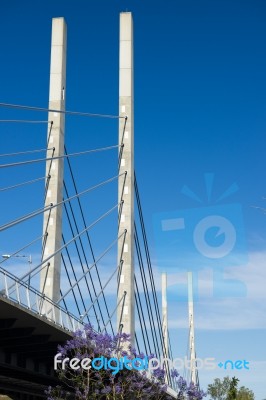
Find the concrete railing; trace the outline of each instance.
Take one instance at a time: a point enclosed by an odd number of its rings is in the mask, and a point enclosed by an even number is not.
[[[73,332],[84,327],[78,318],[57,304],[37,290],[30,286],[25,282],[20,280],[19,278],[0,267],[0,297],[2,296],[15,302],[21,306],[40,316],[45,318],[50,321],[63,328]]]
[[[69,331],[73,332],[84,327],[78,318],[58,305],[38,291],[14,275],[1,268],[0,269],[0,299],[3,297],[9,299],[32,312]],[[173,398],[177,398],[177,393],[172,388],[168,387],[166,393]]]

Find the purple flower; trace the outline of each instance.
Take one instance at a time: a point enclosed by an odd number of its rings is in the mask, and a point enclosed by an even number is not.
[[[98,371],[92,368],[88,371],[80,369],[76,370],[70,370],[68,363],[65,370],[59,369],[57,373],[62,385],[55,388],[48,388],[45,393],[47,400],[57,400],[61,398],[68,399],[68,394],[62,389],[67,386],[69,393],[75,394],[75,400],[86,400],[90,398],[106,398],[112,397],[112,393],[116,394],[118,399],[122,396],[125,398],[157,399],[167,400],[169,397],[166,393],[165,377],[166,373],[163,368],[158,368],[152,371],[151,375],[146,370],[140,371],[123,369],[118,371],[115,375],[111,374],[114,370],[103,368]],[[137,358],[144,359],[145,357],[149,360],[155,357],[154,354],[146,355],[141,352],[138,356],[135,348],[130,343],[130,335],[123,333],[112,336],[106,333],[99,333],[95,332],[91,324],[87,324],[84,331],[78,331],[74,333],[73,338],[67,341],[64,346],[58,346],[58,352],[62,354],[62,358],[68,357],[71,358],[75,357],[82,361],[85,358],[98,358],[102,356],[107,358],[116,357],[126,357],[130,360]],[[187,385],[186,380],[181,377],[174,368],[171,372],[171,378],[176,382],[179,389],[179,398],[186,397],[191,400],[202,400],[206,394],[198,389],[193,385]]]
[[[171,372],[171,377],[173,378],[177,378],[179,375],[178,371],[176,369],[172,369]]]
[[[107,394],[111,392],[111,387],[109,386],[107,386],[101,390],[102,395],[103,394]]]

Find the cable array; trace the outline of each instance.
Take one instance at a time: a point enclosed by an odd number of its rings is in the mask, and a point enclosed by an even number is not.
[[[51,161],[72,157],[74,157],[91,153],[97,153],[103,151],[111,150],[115,149],[119,147],[119,145],[112,145],[114,146],[109,146],[102,148],[92,149],[80,152],[78,152],[70,154],[66,154],[59,156],[42,158],[38,159],[29,160],[11,163],[5,164],[0,164],[0,168],[5,168],[21,166],[25,165],[38,163],[42,162]],[[33,151],[31,152],[37,152],[35,151],[37,150]],[[24,153],[28,153],[30,152],[26,152]]]
[[[20,281],[30,283],[34,277],[42,273],[44,277],[40,291],[43,295],[43,300],[52,259],[60,253],[61,263],[67,285],[61,287],[57,305],[72,313],[75,307],[81,323],[90,322],[95,317],[98,332],[105,332],[109,328],[114,335],[117,331],[114,327],[114,315],[122,303],[121,314],[118,318],[118,331],[122,333],[123,327],[121,323],[125,300],[126,292],[115,302],[115,307],[107,302],[106,295],[106,289],[116,276],[119,285],[123,259],[124,244],[127,232],[125,231],[118,236],[117,231],[115,236],[103,250],[95,252],[92,245],[91,234],[92,229],[102,221],[106,220],[112,213],[117,212],[118,216],[118,226],[122,214],[124,189],[127,176],[127,172],[115,175],[81,191],[78,190],[78,185],[71,162],[71,158],[118,149],[118,169],[120,169],[124,148],[124,139],[127,121],[127,117],[104,114],[97,114],[85,112],[65,111],[4,103],[0,103],[0,107],[3,107],[26,111],[49,112],[49,119],[53,118],[51,113],[61,113],[65,115],[89,117],[99,117],[113,119],[124,119],[124,126],[120,144],[68,153],[65,145],[64,154],[54,156],[55,148],[46,148],[1,154],[0,157],[8,157],[29,156],[46,151],[46,157],[35,158],[0,164],[1,169],[46,163],[46,176],[31,179],[1,188],[0,192],[4,192],[40,182],[45,180],[44,191],[45,205],[23,215],[0,226],[0,233],[43,214],[47,212],[46,223],[42,234],[10,255],[12,257],[41,241],[40,259],[28,272],[21,275]],[[137,213],[134,223],[135,269],[134,284],[135,291],[134,295],[140,331],[135,332],[136,346],[140,354],[143,344],[146,354],[153,354],[158,357],[166,355],[166,351],[162,327],[162,323],[150,254],[136,175],[134,173],[134,184]],[[89,223],[82,202],[83,196],[111,183],[115,183],[124,175],[121,197],[117,203],[103,212]],[[50,186],[53,165],[55,161],[60,159],[64,160],[69,174],[63,181],[64,195],[62,200],[57,203],[47,204],[47,196]],[[63,232],[61,245],[51,254],[45,252],[52,212],[57,207],[62,207],[66,232]],[[117,246],[118,241],[123,241],[121,253],[103,281],[100,262]],[[0,123],[48,124],[48,143],[53,130],[53,121],[12,119],[1,119]],[[169,352],[169,357],[173,358],[169,330],[167,336]],[[169,384],[174,385],[168,368],[167,377]],[[16,290],[11,285],[8,290]],[[0,263],[8,261],[4,259]]]
[[[9,186],[8,187],[0,188],[0,192],[6,191],[14,189],[27,185],[35,183],[47,179],[47,177],[41,177],[39,178],[38,178],[28,181]]]
[[[43,214],[48,213],[43,235],[39,237],[9,256],[13,257],[21,251],[35,244],[39,239],[42,243],[41,261],[28,272],[22,275],[20,280],[24,282],[45,271],[41,292],[44,293],[51,259],[60,253],[62,265],[70,289],[61,291],[60,303],[66,308],[73,307],[68,295],[73,299],[81,320],[89,322],[91,317],[95,317],[98,325],[98,331],[105,330],[110,326],[112,333],[115,333],[112,319],[114,310],[111,314],[105,295],[105,289],[110,283],[121,264],[118,265],[103,285],[98,263],[108,252],[120,238],[116,239],[101,255],[96,257],[92,245],[89,232],[96,224],[105,219],[114,211],[121,208],[122,202],[117,204],[97,218],[94,222],[87,224],[85,214],[81,202],[81,197],[118,179],[121,175],[114,176],[82,191],[78,190],[70,160],[72,158],[110,150],[119,149],[119,145],[109,146],[72,153],[68,153],[65,146],[65,154],[54,156],[55,147],[45,148],[0,154],[0,157],[11,157],[30,156],[38,153],[51,151],[51,155],[41,158],[34,158],[1,164],[0,168],[16,167],[44,162],[49,162],[46,177],[37,178],[0,188],[0,192],[8,191],[12,189],[18,189],[36,182],[45,180],[44,198],[46,199],[50,183],[53,161],[61,159],[66,159],[70,179],[74,188],[74,194],[70,195],[67,181],[63,182],[65,194],[64,198],[56,204],[51,203],[21,216],[0,226],[1,232]],[[44,252],[48,235],[48,227],[51,220],[51,211],[59,206],[63,207],[65,218],[72,236],[69,240],[62,234],[62,246],[47,257]],[[48,124],[48,144],[53,128],[53,121],[12,119],[1,119],[1,123]],[[23,110],[57,112],[62,111],[1,103],[0,107],[17,108]],[[63,114],[91,117],[121,118],[118,116],[67,111]],[[69,249],[72,243],[77,254],[79,269],[73,259],[73,251]],[[78,223],[76,212],[73,207],[74,200],[78,206],[78,210],[81,216]],[[99,289],[95,285],[95,276],[91,276],[92,268],[96,273]],[[88,248],[92,259],[92,265],[88,260]],[[94,315],[88,315],[91,309]],[[79,270],[83,272],[80,278]],[[79,228],[79,223],[84,226]],[[89,301],[85,298],[89,296]],[[5,259],[0,262],[8,261]]]
[[[44,213],[45,212],[62,205],[67,203],[74,199],[79,197],[100,187],[114,181],[124,174],[121,174],[114,177],[108,179],[83,191],[64,200],[55,204],[52,203],[48,206],[38,209],[19,218],[9,222],[1,226],[0,227],[0,232],[10,228],[27,220]]]
[[[103,289],[103,288],[95,256],[92,246],[91,240],[88,232],[86,232],[86,237],[89,247],[93,262],[95,264],[95,268],[100,287],[103,298],[104,303],[108,318],[110,318],[109,310]],[[67,158],[67,162],[70,173],[71,178],[74,188],[76,194],[78,193],[77,186],[77,184],[74,177],[73,171],[70,160],[71,159]],[[80,198],[78,196],[77,201],[78,199],[78,204],[79,210],[81,214],[83,226],[86,227],[85,215],[81,204]],[[69,206],[70,206],[72,216],[74,220],[75,226],[78,232],[78,230],[77,223],[75,218],[73,209],[70,202]],[[81,243],[82,251],[87,266],[88,268],[88,263],[83,244]],[[94,284],[92,278],[90,277],[91,281],[92,281],[94,293],[96,294],[95,291]],[[66,186],[66,184],[64,184],[66,193],[69,198],[68,192]],[[110,323],[111,328],[113,333],[114,333],[112,323]],[[67,154],[67,150],[65,145],[65,154]],[[82,320],[84,319],[83,317]]]
[[[60,247],[53,253],[48,256],[36,266],[29,272],[22,276],[20,279],[23,280],[31,273],[39,269],[42,265],[46,263],[57,254],[60,253],[72,243],[76,240],[87,231],[91,230],[95,225],[101,221],[106,217],[111,214],[114,210],[118,208],[119,204],[117,204],[114,206],[95,220],[89,225],[73,237],[67,242],[65,243]]]
[[[29,150],[17,152],[2,154],[0,154],[0,157],[9,157],[25,155],[37,153],[45,152],[49,150],[51,150],[54,148],[47,148],[42,149]]]
[[[165,345],[163,335],[162,324],[154,278],[151,261],[146,232],[142,210],[141,203],[137,181],[136,174],[134,176],[134,186],[141,233],[141,240],[138,231],[138,226],[135,217],[135,228],[134,237],[137,257],[144,296],[144,300],[145,308],[141,303],[141,297],[138,295],[139,291],[136,285],[136,289],[138,301],[137,310],[140,321],[142,320],[141,329],[142,337],[144,342],[148,343],[149,351],[151,348],[151,342],[154,353],[158,356],[167,354],[166,353]],[[148,331],[145,327],[144,320],[145,322],[145,314],[148,318],[150,329],[150,333],[148,336]],[[169,369],[167,369],[168,382],[172,383],[172,378]],[[140,243],[142,240],[142,247]],[[144,307],[146,311],[144,314]],[[168,339],[170,341],[169,336]]]
[[[8,103],[0,103],[0,107],[10,108],[24,110],[42,112],[59,113],[67,115],[77,116],[90,117],[97,117],[115,119],[120,119],[120,118],[124,119],[126,117],[106,114],[93,113],[87,112],[69,111],[52,109],[39,107],[12,104]]]
[[[36,120],[16,120],[14,119],[10,120],[6,120],[0,119],[0,123],[17,123],[34,124],[48,124],[52,122],[53,121]]]

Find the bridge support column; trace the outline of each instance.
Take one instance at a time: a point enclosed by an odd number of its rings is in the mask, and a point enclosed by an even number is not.
[[[167,359],[169,358],[168,339],[168,316],[167,295],[167,274],[163,272],[162,277],[162,329],[163,333],[164,353],[164,358]],[[168,364],[166,361],[165,366],[166,373],[165,380],[166,384],[169,384],[169,369]]]
[[[118,278],[118,304],[126,291],[125,299],[118,306],[117,320],[118,322],[118,331],[122,329],[122,331],[131,335],[131,342],[134,343],[135,328],[134,293],[134,129],[133,106],[133,26],[132,13],[123,11],[120,15],[119,81],[119,115],[127,118],[125,123],[125,119],[120,118],[119,125],[119,142],[124,144],[119,170],[120,174],[126,172],[126,180],[123,175],[119,178],[118,189],[118,197],[119,203],[123,198],[123,203],[119,226],[119,235],[126,230],[125,243],[120,239],[118,245],[118,263],[122,259],[123,263]]]
[[[190,376],[191,382],[192,382],[196,385],[197,384],[196,379],[196,359],[195,348],[194,319],[194,315],[193,294],[193,277],[192,272],[188,272],[188,302],[189,324],[189,346],[190,350],[191,372],[191,378]]]
[[[51,51],[50,74],[49,109],[64,111],[65,107],[66,67],[66,41],[67,31],[66,24],[63,18],[54,18],[52,22],[52,32]],[[43,228],[43,233],[48,235],[44,238],[43,245],[43,259],[45,259],[54,253],[62,245],[62,205],[44,213]],[[63,198],[63,159],[57,159],[53,161],[47,161],[46,166],[45,206],[61,202]],[[49,120],[52,124],[48,123],[47,158],[62,156],[64,153],[64,141],[65,119],[64,113],[54,112],[49,112]],[[49,264],[41,271],[40,290],[49,298],[56,302],[60,297],[60,284],[61,254],[59,253],[49,260]]]
[[[168,357],[168,320],[167,301],[167,275],[168,274],[164,273],[162,275],[162,326],[164,343],[165,353],[165,357]]]

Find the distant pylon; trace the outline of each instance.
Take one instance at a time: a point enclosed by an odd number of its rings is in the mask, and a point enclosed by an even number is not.
[[[194,320],[194,315],[193,294],[193,281],[192,272],[188,272],[188,302],[189,324],[189,340],[190,362],[190,381],[196,385],[196,362],[195,343]]]
[[[167,359],[169,358],[168,339],[168,317],[167,296],[167,275],[166,273],[162,273],[162,329],[163,333],[164,353],[164,358]],[[168,385],[169,384],[168,380],[168,376],[169,370],[167,361],[165,365],[166,367],[165,371],[166,370],[165,381]]]

